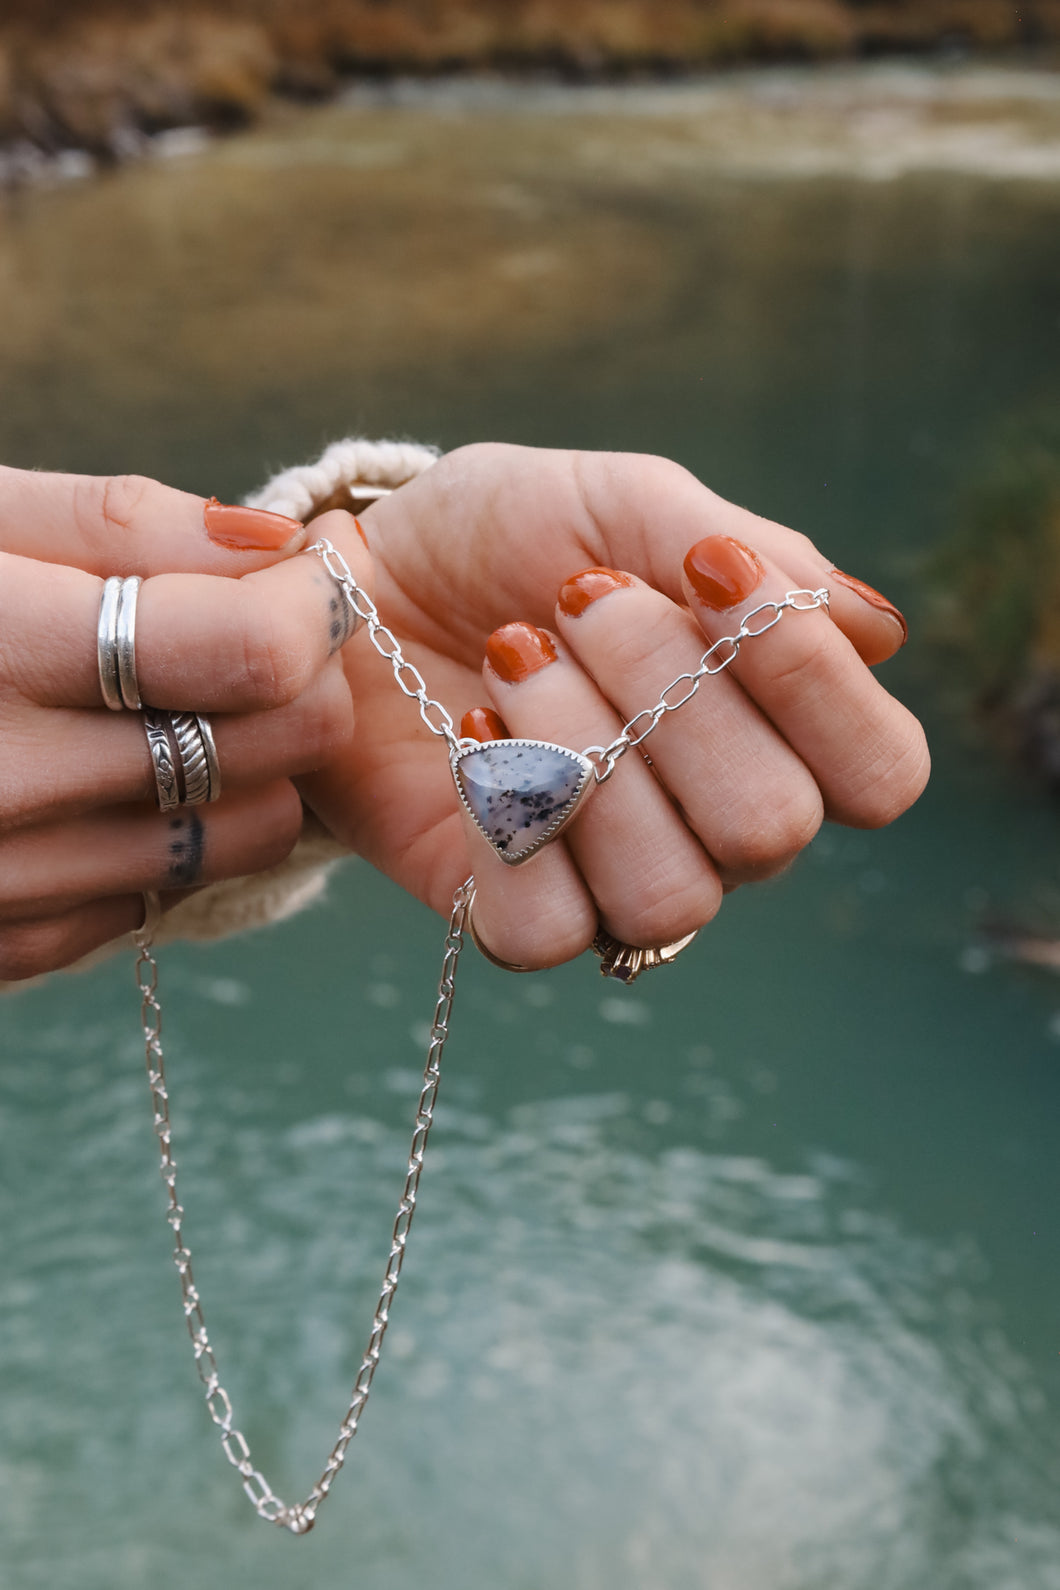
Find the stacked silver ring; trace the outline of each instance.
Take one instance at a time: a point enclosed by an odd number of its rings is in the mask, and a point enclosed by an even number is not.
[[[143,718],[155,779],[159,809],[164,812],[181,805],[191,806],[216,801],[221,794],[221,777],[215,744],[209,720],[201,714],[164,712],[146,708]]]
[[[114,576],[105,581],[100,604],[97,629],[97,658],[101,691],[105,705],[112,711],[139,710],[143,706],[136,677],[135,654],[136,605],[143,578],[136,576],[122,578]]]
[[[211,726],[206,716],[189,712],[171,713],[143,707],[136,671],[136,611],[142,577],[107,577],[102,590],[97,623],[97,661],[103,703],[112,711],[141,711],[154,774],[159,808],[163,813],[181,805],[196,805],[217,800],[221,792],[221,774]]]

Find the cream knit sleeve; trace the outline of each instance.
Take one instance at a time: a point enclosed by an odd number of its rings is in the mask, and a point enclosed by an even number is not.
[[[308,813],[302,837],[288,858],[278,866],[257,874],[208,886],[164,915],[155,940],[217,938],[291,916],[322,897],[329,873],[347,853]],[[283,470],[245,500],[249,504],[309,522],[320,513],[339,506],[356,512],[430,468],[439,455],[436,449],[406,442],[350,438],[332,443],[315,462]]]

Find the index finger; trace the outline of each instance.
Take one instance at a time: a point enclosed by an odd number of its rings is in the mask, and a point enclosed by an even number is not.
[[[134,474],[105,477],[39,472],[0,467],[0,550],[46,562],[75,566],[98,576],[194,572],[237,577],[299,552],[308,539],[305,525],[286,516],[221,504]]]

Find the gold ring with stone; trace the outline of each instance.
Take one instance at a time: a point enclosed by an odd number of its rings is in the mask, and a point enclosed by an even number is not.
[[[625,944],[600,928],[592,946],[593,952],[601,959],[600,972],[602,976],[616,979],[627,985],[631,984],[642,972],[661,965],[669,964],[697,938],[698,929],[675,941],[655,948],[644,948]]]

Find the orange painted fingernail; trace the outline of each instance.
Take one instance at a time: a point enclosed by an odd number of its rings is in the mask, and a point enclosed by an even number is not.
[[[207,501],[204,510],[204,523],[208,537],[217,545],[233,550],[293,550],[305,539],[305,526],[298,520],[264,510],[220,503],[215,497]]]
[[[851,590],[874,608],[887,614],[898,622],[901,628],[903,646],[908,637],[908,625],[901,611],[878,591],[864,582],[833,567],[830,572],[831,578],[837,580]]]
[[[366,548],[368,547],[368,542],[366,534],[363,527],[358,519],[354,518],[353,522],[358,534]]]
[[[732,537],[716,535],[705,538],[690,549],[684,561],[684,573],[694,593],[702,604],[715,611],[727,610],[746,600],[758,587],[765,575],[765,569],[757,554],[749,547]]]
[[[558,597],[558,605],[563,613],[572,617],[580,616],[592,603],[618,589],[633,587],[632,578],[622,572],[602,567],[597,567],[584,570],[570,577],[561,587]]]
[[[487,642],[486,657],[495,674],[503,681],[511,683],[520,682],[555,660],[558,654],[555,645],[546,633],[523,621],[515,621],[494,631]]]
[[[460,725],[460,737],[485,742],[512,737],[500,716],[491,708],[478,706],[470,709],[463,715]]]

